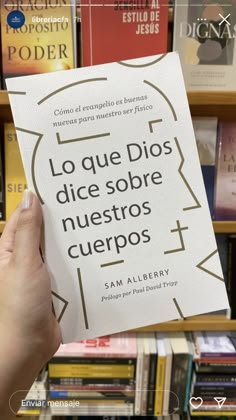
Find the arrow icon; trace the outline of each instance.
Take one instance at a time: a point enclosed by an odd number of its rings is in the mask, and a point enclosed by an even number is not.
[[[225,402],[227,398],[225,397],[214,397],[214,399],[217,403],[219,408],[223,408],[222,407]]]

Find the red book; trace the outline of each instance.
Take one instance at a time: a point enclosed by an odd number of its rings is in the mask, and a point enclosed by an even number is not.
[[[136,333],[117,333],[119,334],[109,335],[103,337],[79,341],[77,342],[65,344],[61,344],[58,350],[54,356],[57,357],[78,357],[113,358],[117,357],[122,358],[127,358],[132,357],[136,358],[137,353],[136,344]]]
[[[94,1],[90,0],[81,0],[82,50],[82,65],[86,66],[106,63],[116,61],[120,61],[152,55],[159,54],[167,52],[168,22],[168,1],[150,0],[98,0]]]

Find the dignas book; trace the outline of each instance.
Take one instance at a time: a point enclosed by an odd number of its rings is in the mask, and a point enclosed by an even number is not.
[[[187,90],[191,91],[202,90],[236,90],[235,70],[236,72],[236,6],[235,1],[231,0],[226,2],[223,0],[207,0],[203,2],[197,2],[194,0],[187,0],[185,7],[180,0],[176,0],[175,5],[174,40],[174,49],[179,52],[183,69]]]
[[[37,194],[42,204],[45,229],[45,260],[51,274],[54,307],[61,324],[64,341],[92,338],[151,324],[226,308],[228,302],[205,192],[194,134],[178,54],[172,53],[60,72],[8,79],[7,86],[28,184]]]
[[[9,1],[1,0],[2,58],[3,78],[15,76],[35,74],[39,73],[70,69],[75,68],[75,62],[74,45],[75,39],[74,26],[75,24],[73,0],[58,0],[51,2],[36,0],[32,1],[28,0],[22,1],[20,5],[15,1]],[[14,10],[19,10],[25,15],[25,21],[24,25],[17,29],[8,25],[7,20],[8,14]]]

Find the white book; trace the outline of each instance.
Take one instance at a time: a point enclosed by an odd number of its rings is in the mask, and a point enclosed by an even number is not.
[[[168,416],[169,412],[169,406],[170,394],[171,384],[172,364],[172,359],[173,355],[171,346],[169,338],[167,335],[164,335],[163,340],[165,348],[166,356],[166,360],[165,381],[164,395],[163,402],[163,414],[164,416]]]
[[[149,372],[150,362],[150,347],[149,343],[151,339],[151,333],[140,333],[144,340],[144,353],[143,370],[142,387],[141,408],[141,416],[145,416],[147,413],[147,409],[148,389]]]
[[[137,334],[137,352],[136,373],[136,378],[135,395],[134,414],[136,415],[140,415],[141,413],[142,397],[143,390],[142,389],[143,378],[144,368],[144,338],[141,334]]]
[[[64,342],[96,337],[229,307],[205,192],[179,58],[175,52],[160,56],[155,56],[73,70],[8,79],[7,86],[28,185],[38,196],[42,204],[45,232],[45,261],[51,276],[54,308],[61,325]]]

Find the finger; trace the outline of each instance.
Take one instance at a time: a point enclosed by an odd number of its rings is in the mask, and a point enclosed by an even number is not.
[[[24,193],[18,218],[15,235],[14,249],[13,250],[12,257],[16,263],[20,267],[22,263],[29,265],[36,263],[42,263],[42,261],[39,250],[40,244],[41,231],[42,223],[42,213],[40,204],[38,199],[30,190],[25,190]]]
[[[6,224],[0,240],[0,253],[4,253],[7,252],[11,253],[13,250],[15,238],[16,229],[20,211],[20,206],[18,206],[12,214]]]

